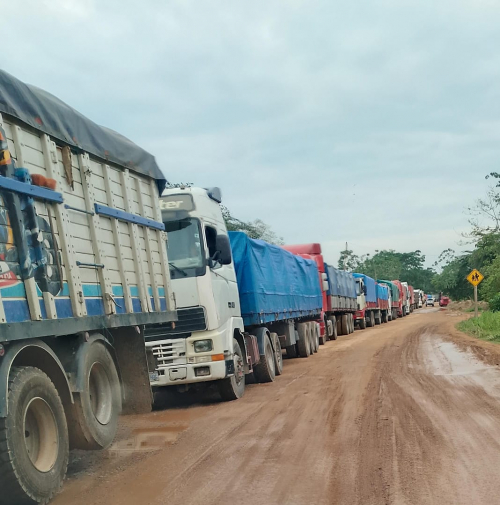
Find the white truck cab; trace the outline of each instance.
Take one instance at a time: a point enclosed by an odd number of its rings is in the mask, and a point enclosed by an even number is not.
[[[167,246],[172,287],[176,301],[178,320],[173,329],[162,325],[151,329],[145,335],[149,365],[151,386],[188,384],[223,379],[235,375],[235,366],[241,379],[243,373],[241,360],[233,358],[233,335],[243,335],[244,327],[240,312],[239,298],[235,272],[231,259],[231,251],[226,228],[220,208],[221,194],[218,188],[209,189],[182,187],[165,190],[160,200],[160,206],[167,236]],[[240,345],[244,351],[244,341]]]

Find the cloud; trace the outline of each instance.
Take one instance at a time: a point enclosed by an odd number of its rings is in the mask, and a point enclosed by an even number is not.
[[[323,242],[333,264],[346,240],[355,244],[359,254],[386,247],[402,251],[420,249],[431,258],[447,247],[455,247],[458,233],[468,226],[462,209],[486,191],[485,174],[498,168],[499,148],[500,10],[496,2],[472,0],[444,0],[435,5],[414,1],[386,0],[355,3],[321,0],[283,2],[258,0],[251,2],[216,0],[210,2],[146,0],[139,5],[131,1],[19,0],[7,3],[2,18],[5,26],[22,26],[23,36],[10,39],[2,64],[6,70],[57,95],[94,120],[128,136],[155,155],[169,180],[222,187],[225,204],[241,219],[263,218],[289,243]]]

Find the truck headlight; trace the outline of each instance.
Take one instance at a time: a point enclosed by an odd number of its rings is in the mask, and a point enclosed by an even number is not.
[[[211,339],[203,339],[205,340],[200,340],[194,341],[194,351],[197,352],[208,352],[212,350],[213,348],[213,344]]]

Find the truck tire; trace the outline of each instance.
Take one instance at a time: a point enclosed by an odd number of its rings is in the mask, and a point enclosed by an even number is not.
[[[311,352],[310,343],[310,334],[309,325],[306,323],[298,323],[297,328],[299,336],[299,340],[297,344],[299,356],[302,357],[306,357],[310,356]]]
[[[297,345],[295,344],[288,346],[285,347],[286,353],[286,357],[289,359],[297,358],[298,356]]]
[[[121,411],[121,387],[114,361],[104,344],[100,341],[94,341],[84,358],[84,373],[86,386],[82,392],[74,394],[74,402],[73,407],[68,414],[68,426],[71,448],[90,450],[98,450],[108,447],[112,442],[116,434],[119,416]]]
[[[309,322],[310,327],[311,347],[311,354],[316,353],[318,352],[319,348],[319,339],[317,331],[317,323],[313,322]]]
[[[319,350],[320,340],[320,324],[318,323],[314,323],[314,334],[315,350],[316,354]]]
[[[362,317],[364,318],[359,319],[359,328],[363,330],[366,329],[367,325],[366,321],[366,317]]]
[[[373,327],[375,324],[375,320],[373,311],[370,311],[368,314],[367,327]]]
[[[355,330],[354,319],[352,314],[347,315],[349,316],[350,329],[350,333],[354,333]]]
[[[329,318],[328,318],[332,323],[332,333],[329,338],[331,339],[329,340],[337,340],[337,321],[335,316],[329,316]]]
[[[275,370],[275,357],[271,343],[268,335],[266,335],[264,345],[264,350],[265,354],[260,356],[260,362],[254,368],[254,375],[257,381],[258,382],[263,383],[274,382],[276,373]]]
[[[0,503],[11,504],[48,503],[61,487],[67,470],[69,451],[69,441],[64,408],[56,388],[47,375],[38,368],[24,366],[12,368],[9,375],[8,418],[0,418]]]
[[[388,318],[387,311],[382,311],[381,314],[381,321],[382,323],[386,323],[388,322]]]
[[[347,335],[351,332],[349,332],[349,328],[348,315],[346,314],[342,314],[341,318],[342,334],[343,335]]]
[[[382,322],[382,315],[380,310],[377,310],[375,314],[374,315],[375,321],[375,325],[380,325]]]
[[[283,358],[280,341],[277,333],[271,333],[271,337],[273,341],[274,353],[275,367],[275,371],[276,375],[281,375],[283,370]]]
[[[244,395],[245,387],[245,380],[244,367],[243,354],[239,344],[236,339],[233,339],[233,346],[234,352],[233,356],[234,366],[234,375],[218,381],[218,387],[219,393],[223,401],[232,401],[240,398]]]

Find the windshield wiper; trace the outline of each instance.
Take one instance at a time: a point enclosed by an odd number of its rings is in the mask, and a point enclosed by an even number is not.
[[[183,276],[187,276],[189,274],[182,269],[178,267],[174,264],[171,262],[169,262],[169,266],[177,271],[183,275]]]

